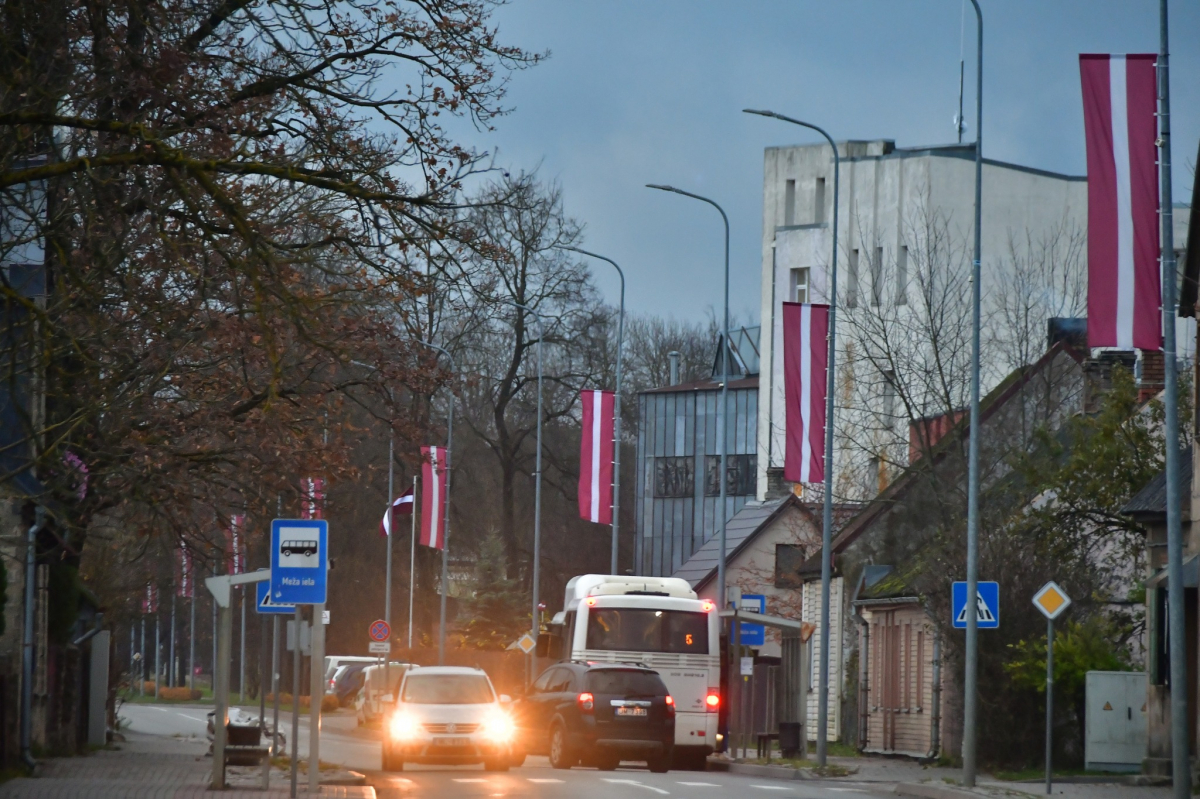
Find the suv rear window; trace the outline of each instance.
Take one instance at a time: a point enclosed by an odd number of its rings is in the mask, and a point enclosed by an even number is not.
[[[645,695],[664,695],[668,692],[661,679],[657,674],[633,670],[617,670],[607,669],[588,671],[586,680],[588,690],[596,694]]]

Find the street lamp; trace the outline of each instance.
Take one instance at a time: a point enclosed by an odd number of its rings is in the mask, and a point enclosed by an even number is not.
[[[444,665],[446,633],[447,599],[448,587],[448,555],[450,531],[450,516],[449,512],[452,468],[453,420],[454,416],[455,396],[452,389],[448,418],[448,426],[446,470],[446,508],[444,537],[442,543],[442,561],[440,603],[439,642],[439,665]],[[450,365],[452,374],[458,373],[452,356],[446,349],[422,340],[417,340],[417,343],[434,350],[446,358]],[[409,626],[410,631],[412,624],[412,605],[411,600],[409,610],[410,615]]]
[[[723,209],[711,199],[667,185],[647,184],[648,188],[671,192],[705,202],[718,210],[724,222],[725,239],[724,296],[724,313],[722,333],[723,350],[721,354],[722,372],[720,403],[720,413],[717,426],[717,433],[719,441],[720,472],[719,477],[719,507],[717,515],[719,520],[718,593],[718,607],[724,610],[726,603],[726,534],[727,450],[726,420],[727,406],[727,388],[729,380],[729,296],[729,224],[727,216]]]
[[[976,112],[974,251],[972,269],[972,349],[970,383],[970,408],[968,464],[967,553],[967,602],[964,669],[964,725],[962,749],[963,765],[963,784],[968,788],[976,785],[978,633],[975,609],[978,586],[978,542],[980,383],[981,273],[981,213],[983,28],[982,15],[978,0],[971,0],[977,17],[977,83]]]
[[[833,477],[833,443],[836,343],[838,224],[840,158],[836,144],[830,135],[821,127],[770,111],[744,109],[744,113],[769,117],[814,130],[822,135],[829,143],[833,151],[834,167],[834,193],[832,223],[832,250],[828,352],[825,446],[825,460],[821,578],[821,654],[819,678],[817,748],[818,765],[825,766],[827,756],[828,692],[829,671],[831,558]]]
[[[537,356],[538,363],[537,372],[537,412],[536,435],[534,544],[532,577],[531,634],[535,641],[540,633],[539,614],[540,544],[541,497],[542,470],[541,465],[542,443],[542,368],[543,364],[542,349],[545,331],[540,313],[529,306],[509,300],[507,304],[531,314],[537,324],[538,329]]]
[[[616,387],[614,401],[614,457],[611,558],[610,563],[610,574],[618,574],[618,553],[619,531],[621,440],[622,357],[624,314],[625,282],[623,271],[616,262],[604,256],[571,246],[559,246],[558,249],[567,250],[604,261],[612,265],[617,270],[621,283],[616,364]]]

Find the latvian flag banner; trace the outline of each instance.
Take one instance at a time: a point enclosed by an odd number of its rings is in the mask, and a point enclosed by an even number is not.
[[[176,578],[175,583],[177,596],[187,598],[193,597],[194,593],[192,578],[192,560],[190,552],[186,545],[181,543],[177,550],[176,567]]]
[[[595,390],[581,391],[582,409],[582,424],[580,474],[578,489],[579,514],[581,518],[600,524],[612,524],[614,441],[614,392]]]
[[[446,501],[447,456],[445,448],[432,446],[421,448],[422,460],[422,473],[421,478],[423,483],[422,506],[422,513],[419,542],[421,545],[440,549],[444,548]]]
[[[391,517],[396,514],[409,515],[413,514],[414,504],[414,494],[411,488],[402,495],[395,499],[389,512],[386,512],[380,523],[380,532],[381,536],[389,536],[391,529]]]
[[[1088,189],[1088,334],[1090,347],[1157,350],[1162,347],[1158,180],[1157,167],[1156,79],[1154,55],[1084,55],[1080,57],[1087,153]]]
[[[814,483],[825,479],[824,444],[826,417],[829,306],[822,304],[801,304],[784,302],[782,316],[782,327],[785,392],[785,419],[786,431],[784,479],[796,483]]]

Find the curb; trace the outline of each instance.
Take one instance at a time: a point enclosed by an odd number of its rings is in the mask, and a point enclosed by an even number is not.
[[[988,794],[952,786],[929,783],[901,783],[894,786],[893,793],[899,796],[914,797],[921,799],[964,799],[968,797],[974,797],[987,796]],[[1011,791],[1022,796],[1033,796],[1023,792]]]
[[[331,786],[354,787],[364,786],[368,785],[366,775],[355,771],[348,771],[344,774],[340,774],[327,779],[320,779],[319,784],[322,786]]]
[[[728,763],[726,770],[733,774],[782,780],[799,780],[808,779],[808,775],[802,775],[803,770],[784,766],[775,766],[755,764],[733,763]]]

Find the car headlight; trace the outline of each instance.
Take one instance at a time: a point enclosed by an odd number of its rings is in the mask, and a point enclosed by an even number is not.
[[[420,734],[421,728],[417,718],[408,712],[399,712],[392,716],[389,726],[389,732],[393,740],[400,741],[412,740]]]
[[[508,714],[497,710],[489,714],[483,722],[481,732],[486,739],[496,744],[507,744],[512,742],[516,734],[516,726],[513,720]]]

